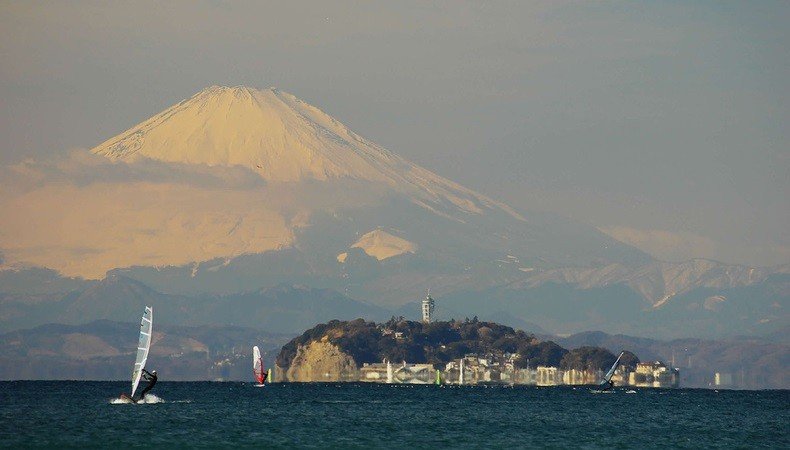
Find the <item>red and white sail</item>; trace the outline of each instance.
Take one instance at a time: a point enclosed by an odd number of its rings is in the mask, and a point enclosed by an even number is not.
[[[259,348],[255,345],[253,348],[253,372],[255,379],[259,384],[263,384],[265,377],[265,372],[263,362]]]

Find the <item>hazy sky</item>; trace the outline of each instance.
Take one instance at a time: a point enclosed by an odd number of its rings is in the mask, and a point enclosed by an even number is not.
[[[75,147],[89,148],[211,84],[282,88],[328,112],[364,136],[440,174],[524,210],[550,210],[593,225],[670,261],[698,257],[761,265],[790,263],[790,30],[790,2],[523,2],[474,2],[251,2],[235,1],[141,2],[1,2],[0,12],[0,164],[61,154]]]

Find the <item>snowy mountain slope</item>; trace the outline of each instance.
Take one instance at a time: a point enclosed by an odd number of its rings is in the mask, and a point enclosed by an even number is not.
[[[337,257],[374,229],[393,229],[408,245],[385,260],[389,265],[396,259],[415,257],[439,273],[458,272],[512,255],[531,266],[553,268],[607,264],[645,264],[651,257],[590,227],[557,217],[532,213],[525,217],[505,205],[430,172],[366,140],[320,110],[280,90],[212,86],[97,146],[89,156],[59,163],[27,163],[15,168],[13,176],[25,178],[0,198],[0,248],[8,264],[24,263],[54,269],[66,275],[100,279],[111,269],[129,267],[186,267],[191,278],[200,273],[199,264],[221,259],[225,266],[238,257],[292,249],[323,261],[303,269],[332,277],[337,269]]]
[[[508,207],[441,177],[406,160],[361,137],[327,114],[289,94],[274,88],[259,90],[241,86],[233,87],[212,86],[94,148],[92,152],[115,159],[130,160],[143,157],[170,162],[229,166],[238,165],[249,168],[270,182],[294,182],[308,179],[323,180],[346,178],[383,183],[400,192],[415,196],[415,202],[425,202],[427,208],[451,206],[466,213],[481,214],[486,210],[501,209],[520,219],[519,215]]]
[[[724,288],[746,286],[766,280],[769,275],[776,273],[783,273],[786,269],[782,267],[770,268],[756,268],[722,263],[704,259],[695,259],[679,263],[662,262],[657,261],[637,267],[629,267],[619,264],[613,264],[595,268],[566,268],[544,271],[535,274],[524,284],[534,287],[549,282],[574,284],[582,288],[589,288],[623,284],[628,286],[638,293],[654,307],[658,308],[675,296],[686,293],[695,288]]]

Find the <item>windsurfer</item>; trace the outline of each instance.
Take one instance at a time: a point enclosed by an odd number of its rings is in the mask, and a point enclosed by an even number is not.
[[[142,369],[143,374],[142,375],[143,379],[145,379],[149,384],[144,388],[138,401],[142,401],[147,393],[153,388],[157,381],[157,374],[156,369],[149,373],[146,369]]]
[[[610,390],[614,387],[614,383],[612,382],[612,378],[621,359],[625,353],[625,351],[622,351],[617,358],[612,366],[609,370],[605,375],[599,387],[601,392]]]

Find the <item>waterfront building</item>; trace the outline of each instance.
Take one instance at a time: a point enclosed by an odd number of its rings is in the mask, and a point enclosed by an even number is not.
[[[537,369],[531,368],[527,368],[523,369],[513,369],[512,380],[513,384],[532,385],[537,385]]]
[[[367,382],[376,382],[381,383],[388,382],[389,376],[388,365],[391,369],[391,365],[387,362],[382,363],[364,363],[362,368],[360,370],[360,381]]]
[[[629,385],[640,387],[673,388],[679,386],[679,369],[668,367],[661,361],[654,362],[644,362],[637,364],[636,371],[629,373]]]
[[[445,367],[443,378],[448,384],[475,384],[476,381],[473,376],[473,371],[467,362],[467,358],[462,358],[460,359],[448,362]]]
[[[614,386],[627,386],[629,383],[629,372],[628,368],[624,365],[620,365],[615,371],[615,372],[612,376],[611,381]]]
[[[430,384],[434,382],[435,376],[435,371],[432,364],[408,364],[405,362],[400,366],[394,368],[393,379],[393,383],[414,384]]]
[[[516,368],[515,362],[518,358],[518,354],[467,354],[462,358],[450,361],[438,373],[445,384],[473,385],[480,384],[513,384],[547,386],[568,385],[598,385],[603,378],[603,372],[599,370],[581,370],[571,369],[566,371],[550,366],[539,366],[535,368]],[[435,382],[437,370],[430,364],[418,364],[403,362],[399,364],[392,364],[386,360],[381,363],[364,364],[358,373],[359,381],[366,382],[389,383],[428,384]],[[615,386],[629,386],[649,388],[673,388],[679,386],[679,371],[659,361],[639,363],[632,373],[624,364],[617,368],[612,379]],[[725,386],[732,382],[731,374],[716,374],[716,386]]]
[[[561,383],[562,378],[561,377],[560,370],[556,367],[537,366],[537,386],[555,386]]]
[[[400,365],[392,365],[389,361],[380,363],[365,363],[360,370],[360,381],[364,382],[406,384],[428,384],[434,382],[435,378],[435,371],[432,364],[412,364],[404,362]]]
[[[602,378],[602,373],[599,371],[592,371],[572,369],[562,372],[562,384],[569,385],[590,385],[597,384]]]
[[[714,385],[717,387],[730,387],[733,385],[733,381],[732,374],[728,373],[724,373],[716,372],[714,378]]]

